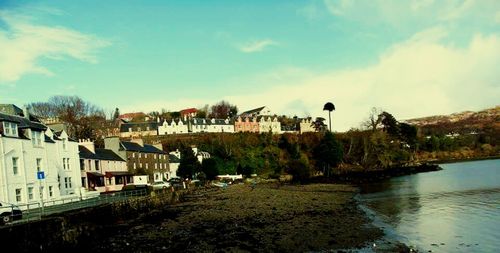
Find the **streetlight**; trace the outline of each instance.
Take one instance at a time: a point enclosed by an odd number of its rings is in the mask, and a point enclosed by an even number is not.
[[[327,102],[324,106],[323,110],[328,110],[329,112],[329,130],[331,133],[331,111],[335,110],[335,107],[333,103],[329,102]]]

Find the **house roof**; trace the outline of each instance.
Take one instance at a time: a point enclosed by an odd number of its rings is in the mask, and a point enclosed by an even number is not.
[[[18,124],[18,128],[21,129],[27,128],[32,129],[44,131],[48,128],[47,127],[41,123],[29,120],[23,117],[15,115],[11,115],[3,113],[0,113],[0,121],[6,121],[16,123]]]
[[[260,113],[266,106],[264,106],[254,109],[246,111],[241,113],[241,115],[252,115],[256,113]]]
[[[142,129],[140,131],[148,131],[147,128],[148,127],[149,127],[149,131],[154,131],[158,129],[158,123],[156,122],[131,122],[129,123],[125,123],[121,124],[120,128],[120,132],[129,132],[129,128],[132,128],[132,131],[139,131],[137,130],[138,128]]]
[[[180,159],[176,156],[171,154],[169,154],[169,163],[180,163]]]
[[[196,113],[198,110],[195,108],[187,108],[189,109],[184,109],[178,112],[182,115],[193,113]]]
[[[154,146],[146,144],[143,145],[145,146],[142,146],[134,142],[132,142],[122,141],[121,143],[124,150],[127,151],[139,152],[146,153],[152,153],[165,154],[167,153],[159,149]]]
[[[114,152],[112,150],[106,149],[95,149],[95,153],[92,153],[90,150],[83,146],[79,145],[80,157],[86,159],[103,160],[114,161],[118,161],[125,162],[125,160],[123,159]]]
[[[12,115],[24,116],[23,110],[15,105],[13,104],[0,104],[0,112],[3,113],[7,114]]]

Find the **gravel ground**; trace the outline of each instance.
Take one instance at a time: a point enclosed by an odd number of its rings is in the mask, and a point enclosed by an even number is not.
[[[347,252],[368,246],[375,240],[381,238],[384,232],[373,226],[363,211],[359,209],[353,197],[357,189],[349,185],[329,184],[319,184],[292,186],[284,186],[259,184],[253,189],[248,185],[231,185],[228,189],[212,188],[198,190],[184,197],[182,203],[172,205],[140,215],[137,219],[107,227],[110,235],[88,245],[90,250],[96,252],[267,252]]]

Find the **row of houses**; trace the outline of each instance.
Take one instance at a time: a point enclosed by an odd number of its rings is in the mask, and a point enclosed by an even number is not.
[[[184,118],[168,120],[162,120],[158,118],[156,122],[134,122],[122,123],[120,126],[120,137],[125,138],[130,138],[142,136],[169,135],[176,134],[199,133],[233,133],[237,132],[270,133],[278,134],[285,132],[315,132],[311,118],[298,119],[297,126],[291,127],[282,126],[277,116],[269,116],[270,112],[265,106],[244,112],[233,119],[218,119],[192,118],[192,113],[183,114]]]
[[[56,131],[48,127],[26,111],[21,109],[14,105],[0,105],[0,201],[5,203],[26,204],[44,202],[54,202],[70,198],[81,197],[82,189],[94,190],[99,192],[118,191],[125,185],[133,183],[135,175],[147,175],[149,182],[167,180],[175,176],[180,162],[180,151],[165,152],[160,145],[151,145],[143,143],[142,139],[135,139],[128,141],[121,140],[117,137],[104,138],[104,148],[96,148],[94,143],[89,140],[73,140],[64,130]],[[198,156],[200,161],[209,155],[194,148],[193,152]]]

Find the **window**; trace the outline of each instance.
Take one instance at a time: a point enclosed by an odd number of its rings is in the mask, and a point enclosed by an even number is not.
[[[95,169],[97,170],[101,169],[99,167],[99,161],[97,160],[95,160]]]
[[[132,128],[128,128],[129,132],[132,132]]]
[[[135,171],[136,167],[136,163],[133,163],[133,168]]]
[[[34,146],[36,146],[40,147],[42,144],[42,133],[39,131],[33,131],[31,132],[32,138],[31,137],[32,141],[32,142]]]
[[[150,131],[150,128],[148,127],[145,128],[147,129],[145,130]]]
[[[53,186],[49,186],[49,197],[53,197]]]
[[[68,139],[64,138],[62,139],[63,149],[63,150],[67,150],[67,140]]]
[[[72,169],[70,167],[70,158],[66,158],[66,166],[67,170],[68,170]]]
[[[3,122],[4,128],[4,134],[7,136],[11,136],[16,137],[18,136],[17,129],[17,125],[16,123],[8,122]]]
[[[154,168],[157,169],[157,163],[153,164],[155,165]]]
[[[132,157],[135,158],[135,153],[132,153]]]
[[[145,168],[148,169],[148,163],[145,163]]]
[[[17,157],[13,157],[12,160],[12,162],[13,174],[16,175],[18,174],[18,159]]]
[[[37,158],[36,160],[36,164],[37,172],[43,171],[42,170],[42,160],[41,158]]]
[[[33,192],[33,187],[28,187],[28,198],[29,200],[33,200],[34,197]]]
[[[72,188],[72,186],[71,177],[65,177],[65,188]]]
[[[21,202],[22,201],[21,190],[23,189],[17,188],[19,189],[15,189],[16,196],[16,200],[17,202]]]
[[[144,157],[147,158],[147,154],[144,154]]]
[[[80,168],[82,171],[85,170],[85,166],[84,159],[80,159]]]

